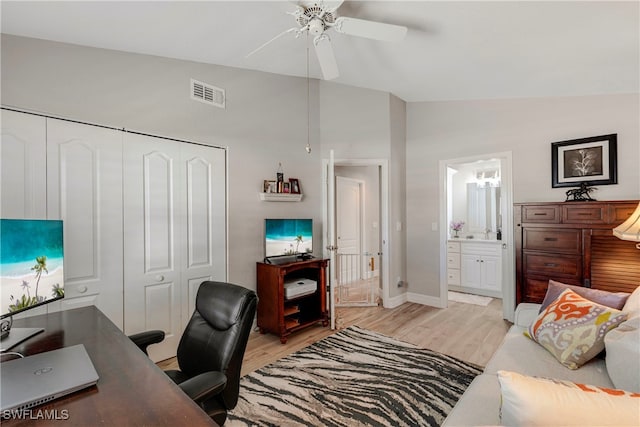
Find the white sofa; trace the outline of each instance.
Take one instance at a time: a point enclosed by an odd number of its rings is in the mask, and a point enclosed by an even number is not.
[[[444,422],[443,426],[496,426],[501,424],[500,415],[501,389],[497,375],[498,370],[511,371],[530,376],[552,378],[610,388],[615,388],[607,372],[605,359],[597,357],[576,370],[569,369],[558,362],[553,355],[537,343],[522,334],[538,315],[540,304],[523,303],[518,305],[515,315],[514,324],[507,333],[501,345],[487,364],[483,373],[476,377],[457,403]]]

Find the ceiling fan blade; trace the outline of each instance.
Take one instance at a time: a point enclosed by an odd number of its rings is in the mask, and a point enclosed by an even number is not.
[[[325,80],[331,80],[337,78],[339,75],[338,67],[336,61],[330,39],[326,34],[322,34],[314,39],[314,43],[317,57]]]
[[[297,28],[291,28],[279,34],[265,43],[260,46],[249,53],[244,57],[247,58],[252,55],[259,51],[265,47],[269,44],[286,34],[293,32],[301,30]]]
[[[403,26],[364,20],[346,17],[338,17],[332,28],[341,33],[378,40],[387,41],[398,41],[403,39],[407,32],[407,28]]]

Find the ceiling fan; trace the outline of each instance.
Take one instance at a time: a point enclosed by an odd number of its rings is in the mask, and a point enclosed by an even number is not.
[[[347,17],[338,16],[336,12],[344,0],[336,1],[318,1],[314,2],[304,1],[298,2],[296,11],[287,13],[294,17],[298,26],[286,30],[249,53],[246,57],[250,56],[262,49],[269,44],[286,34],[294,33],[296,38],[305,33],[315,36],[313,42],[318,60],[325,80],[330,80],[338,77],[339,73],[330,38],[327,32],[332,29],[339,33],[384,41],[398,41],[403,39],[407,32],[407,27]]]

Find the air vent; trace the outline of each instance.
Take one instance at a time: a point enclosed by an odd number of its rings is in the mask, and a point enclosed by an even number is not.
[[[226,101],[224,89],[219,88],[208,84],[191,79],[191,99],[221,108],[225,108],[225,101]]]

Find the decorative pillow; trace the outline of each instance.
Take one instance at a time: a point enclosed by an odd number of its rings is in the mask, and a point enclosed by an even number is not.
[[[566,284],[552,280],[549,280],[548,288],[540,309],[540,313],[566,289],[570,289],[579,295],[591,301],[598,303],[602,305],[621,310],[625,304],[630,294],[622,292],[610,292],[601,290]]]
[[[640,426],[640,394],[625,391],[550,379],[529,377],[514,372],[497,371],[501,389],[501,424],[511,426]]]
[[[571,290],[567,289],[541,313],[524,334],[544,347],[562,364],[570,369],[576,369],[594,357],[604,349],[604,337],[606,333],[617,326],[627,318],[627,314],[615,309],[598,304],[582,297]]]

